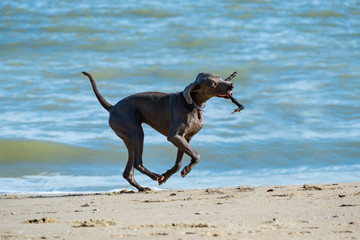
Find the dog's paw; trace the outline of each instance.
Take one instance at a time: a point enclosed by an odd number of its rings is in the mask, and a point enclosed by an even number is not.
[[[157,182],[159,183],[157,184],[161,185],[167,181],[168,177],[163,176],[163,178]]]
[[[159,175],[156,181],[161,182],[165,181],[164,182],[166,181],[164,176],[160,175]]]
[[[158,182],[163,180],[164,178],[164,176],[157,174],[155,174],[151,176],[151,179],[155,180],[153,181],[158,181]]]
[[[181,172],[181,176],[184,178],[190,171],[191,170],[189,166],[188,166],[184,167],[184,168]]]

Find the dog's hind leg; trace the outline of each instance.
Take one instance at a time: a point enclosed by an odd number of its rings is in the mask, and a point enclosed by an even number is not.
[[[123,139],[126,146],[128,150],[128,160],[127,164],[123,173],[123,177],[133,186],[139,190],[137,191],[149,191],[152,189],[145,187],[143,187],[136,182],[134,178],[134,159],[135,153],[134,155],[134,150],[129,142],[125,139]]]
[[[131,142],[133,150],[134,150],[134,165],[135,169],[144,174],[148,176],[155,181],[161,181],[164,177],[147,169],[143,164],[142,158],[143,150],[144,135],[142,127],[140,126],[135,137],[134,135],[133,138]]]

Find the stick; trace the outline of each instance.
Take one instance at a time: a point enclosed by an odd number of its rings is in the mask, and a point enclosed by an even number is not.
[[[237,72],[234,72],[234,73],[229,76],[229,77],[224,80],[225,81],[231,81],[237,74]]]
[[[238,106],[238,108],[233,111],[232,114],[236,113],[234,112],[239,112],[244,109],[244,106],[237,102],[238,101],[229,94],[228,95],[232,102]]]
[[[234,97],[231,96],[231,94],[227,94],[229,98],[230,98],[232,102],[238,106],[238,108],[233,111],[232,114],[236,113],[234,112],[239,112],[244,109],[244,106],[242,105],[238,102],[237,101]],[[234,73],[229,76],[229,77],[224,80],[225,81],[231,81],[237,74],[237,72],[234,72]]]

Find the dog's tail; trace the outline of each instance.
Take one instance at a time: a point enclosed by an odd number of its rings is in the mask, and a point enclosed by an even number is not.
[[[91,75],[92,74],[90,74],[86,72],[81,72],[88,77],[92,85],[93,90],[98,100],[103,107],[108,111],[114,106],[112,105],[106,101],[100,93],[98,89],[95,81]]]

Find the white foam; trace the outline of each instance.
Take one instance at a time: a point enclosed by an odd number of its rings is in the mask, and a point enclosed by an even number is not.
[[[340,165],[317,168],[310,168],[305,166],[294,168],[273,169],[267,168],[255,170],[240,170],[220,172],[194,170],[183,179],[178,173],[171,177],[164,185],[158,186],[156,182],[141,174],[135,176],[138,182],[155,190],[170,189],[199,189],[213,187],[230,187],[244,185],[260,186],[273,185],[294,185],[299,184],[349,182],[360,182],[360,164],[342,166]],[[76,176],[56,174],[49,175],[41,174],[43,175],[26,176],[19,178],[0,178],[0,193],[59,193],[82,192],[106,192],[124,189],[131,189],[128,183],[123,179],[121,175],[105,176]]]

